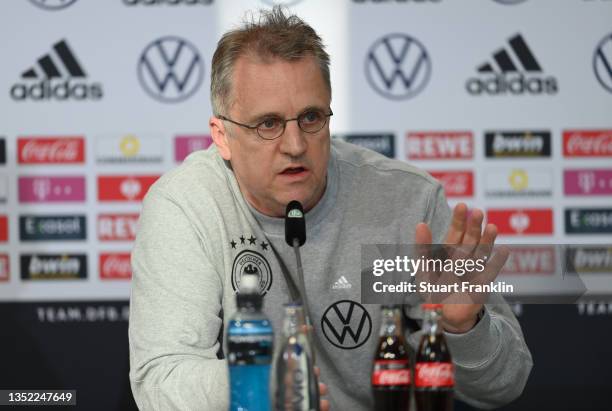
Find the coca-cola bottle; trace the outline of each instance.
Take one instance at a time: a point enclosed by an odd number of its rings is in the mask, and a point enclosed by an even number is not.
[[[410,402],[410,382],[411,378],[409,355],[407,349],[403,332],[401,311],[399,306],[382,306],[382,323],[379,335],[379,344],[373,360],[372,382],[375,411],[408,411]]]
[[[415,375],[415,398],[418,411],[447,411],[453,409],[454,367],[451,357],[443,332],[443,328],[441,324],[441,304],[423,304],[424,317],[423,322],[423,333],[416,356]]]

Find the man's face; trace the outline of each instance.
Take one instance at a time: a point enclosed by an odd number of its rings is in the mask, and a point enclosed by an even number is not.
[[[297,121],[288,121],[284,132],[279,138],[269,141],[261,139],[256,131],[226,122],[216,122],[213,117],[211,124],[212,132],[225,135],[215,139],[223,158],[230,161],[241,190],[251,205],[264,214],[278,217],[284,215],[286,206],[292,200],[299,200],[307,211],[318,202],[325,190],[327,167],[330,149],[329,122],[316,134],[305,133],[298,126]],[[245,55],[237,60],[233,74],[232,105],[228,113],[220,113],[233,120],[254,126],[272,115],[283,119],[294,118],[309,110],[318,109],[328,114],[331,98],[314,57],[308,56],[296,61],[288,62],[277,58],[265,63]]]

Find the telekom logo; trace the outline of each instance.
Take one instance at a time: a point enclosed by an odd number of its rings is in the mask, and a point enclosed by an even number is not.
[[[580,169],[576,170],[564,170],[564,191],[566,195],[608,195],[612,194],[612,169]]]
[[[19,201],[23,203],[40,202],[81,202],[85,201],[85,177],[32,177],[28,177],[19,177],[18,183]]]

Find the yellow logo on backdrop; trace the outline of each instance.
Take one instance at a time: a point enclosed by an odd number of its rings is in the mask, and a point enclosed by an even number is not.
[[[528,175],[525,170],[517,169],[512,171],[509,177],[509,182],[512,188],[516,191],[521,191],[527,188],[529,182]]]
[[[139,153],[140,146],[140,142],[138,138],[134,135],[125,135],[121,140],[120,145],[120,149],[123,155],[127,157],[132,157]]]

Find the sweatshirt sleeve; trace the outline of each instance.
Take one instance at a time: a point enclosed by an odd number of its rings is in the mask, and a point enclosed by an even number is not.
[[[130,381],[135,400],[140,410],[224,410],[228,408],[228,374],[226,362],[217,358],[217,354],[220,349],[219,334],[222,327],[222,283],[210,260],[200,237],[178,204],[160,193],[154,186],[147,195],[140,218],[138,232],[132,256],[133,273],[129,321]]]
[[[531,355],[516,317],[501,295],[491,294],[485,307],[484,314],[474,328],[463,334],[445,333],[456,371],[456,385],[455,390],[457,398],[473,406],[488,409],[498,407],[513,401],[522,393],[533,364]],[[441,186],[434,189],[428,221],[432,229],[434,243],[443,244],[450,221],[451,213]]]

